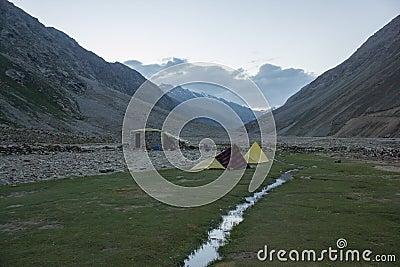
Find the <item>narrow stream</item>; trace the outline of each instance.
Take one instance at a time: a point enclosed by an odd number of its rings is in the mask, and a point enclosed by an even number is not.
[[[293,179],[291,173],[295,170],[291,170],[284,173],[273,183],[265,187],[260,191],[253,194],[253,196],[245,197],[246,202],[238,204],[235,209],[229,211],[227,215],[223,215],[221,224],[217,228],[213,229],[208,232],[208,238],[199,248],[192,252],[184,262],[184,267],[203,267],[220,258],[218,251],[219,247],[223,246],[228,243],[228,238],[233,227],[243,221],[243,213],[271,190],[283,184],[287,181]]]

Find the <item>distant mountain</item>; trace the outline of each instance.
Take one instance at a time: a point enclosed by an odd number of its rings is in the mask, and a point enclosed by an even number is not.
[[[169,97],[177,102],[181,103],[191,99],[200,98],[206,98],[213,99],[225,104],[231,108],[240,118],[243,124],[247,123],[255,119],[256,119],[257,115],[261,115],[262,113],[256,111],[254,112],[249,108],[227,100],[205,93],[195,92],[185,88],[178,86],[169,91],[167,94]],[[212,105],[212,107],[208,106],[207,109],[215,113],[221,113],[222,111],[218,106]],[[161,90],[165,91],[171,87],[167,85],[160,85]],[[236,126],[239,127],[242,125],[230,125],[234,127]],[[202,108],[201,106],[197,108]]]
[[[29,128],[93,135],[110,135],[119,137],[124,113],[131,96],[146,79],[136,71],[120,63],[109,63],[93,53],[82,48],[76,41],[57,29],[46,27],[37,20],[8,1],[0,0],[0,124],[16,127]],[[158,103],[159,110],[168,110],[177,104],[172,100],[166,97]],[[161,90],[155,85],[152,90]]]
[[[400,16],[398,16],[372,36],[346,61],[321,75],[294,95],[282,106],[273,112],[274,114],[278,135],[315,136],[362,137],[400,137]],[[256,125],[254,121],[246,125],[249,131],[256,131]]]

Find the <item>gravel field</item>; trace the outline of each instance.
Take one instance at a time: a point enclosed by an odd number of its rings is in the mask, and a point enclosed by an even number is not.
[[[122,150],[122,146],[117,144],[88,144],[84,145],[64,144],[66,145],[14,143],[0,146],[0,185],[12,184],[78,176],[84,176],[127,171],[126,165]],[[277,152],[286,151],[300,153],[320,152],[333,156],[380,161],[398,165],[400,157],[400,139],[373,139],[315,138],[284,137],[278,137]],[[154,167],[158,169],[174,167],[167,160],[162,151],[149,151],[149,156]],[[198,149],[183,151],[184,156],[190,160],[196,160],[201,156]],[[133,167],[137,170],[144,170],[150,168],[143,161],[143,157],[138,157]],[[219,147],[217,151],[221,151],[224,147]]]

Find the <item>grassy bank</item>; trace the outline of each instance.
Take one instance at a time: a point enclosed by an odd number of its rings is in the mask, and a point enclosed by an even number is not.
[[[146,195],[133,181],[128,173],[67,179],[0,187],[0,266],[103,266],[107,265],[118,266],[175,266],[180,262],[206,238],[208,229],[219,222],[220,215],[239,202],[243,196],[248,195],[247,188],[252,171],[248,170],[238,186],[224,198],[212,204],[197,208],[177,208],[165,205]],[[220,171],[208,171],[206,175],[199,173],[188,174],[177,170],[164,170],[163,175],[175,183],[188,186],[206,183],[218,175]],[[280,171],[291,167],[280,164],[275,164],[270,177],[278,177]],[[267,178],[266,183],[273,181]]]
[[[397,254],[397,265],[400,260],[399,248],[400,244],[400,174],[377,170],[372,163],[345,161],[334,164],[332,158],[323,157],[312,155],[302,155],[288,154],[280,158],[286,162],[308,167],[294,175],[295,179],[280,187],[270,193],[245,214],[245,220],[232,231],[231,242],[220,250],[224,260],[213,264],[217,266],[256,266],[279,265],[277,258],[273,261],[259,262],[256,257],[256,253],[266,245],[271,249],[297,250],[312,249],[319,251],[326,249],[330,246],[336,249],[336,239],[345,238],[348,243],[347,249],[371,250],[374,254]],[[306,266],[332,265],[332,262],[325,261],[317,263],[304,262],[291,264]],[[360,262],[362,266],[377,264],[373,263]],[[343,261],[338,266],[347,265]],[[389,266],[395,263],[385,263]],[[354,266],[353,262],[347,266]]]

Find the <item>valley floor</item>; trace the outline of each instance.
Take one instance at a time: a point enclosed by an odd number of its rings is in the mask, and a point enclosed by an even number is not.
[[[396,262],[387,262],[382,266],[396,266],[400,260],[399,250],[400,240],[400,169],[390,169],[397,172],[389,172],[383,171],[375,164],[357,161],[345,160],[340,163],[333,164],[328,158],[310,154],[301,156],[289,153],[281,156],[284,162],[295,162],[305,167],[302,171],[294,174],[295,179],[271,193],[246,213],[245,220],[232,231],[230,243],[223,247],[220,252],[223,257],[221,261],[214,263],[213,266],[268,266],[282,265],[286,262],[280,262],[275,254],[271,260],[259,261],[256,253],[267,245],[269,250],[287,250],[286,259],[290,250],[294,249],[301,252],[305,250],[315,250],[319,259],[319,252],[330,247],[337,249],[337,240],[343,238],[347,240],[347,246],[344,250],[350,249],[362,251],[368,249],[372,251],[371,261],[375,261],[375,255],[395,255]],[[354,261],[330,261],[327,254],[321,262],[307,260],[295,262],[289,259],[285,264],[300,266],[356,266],[368,266],[377,264],[376,262]]]
[[[214,203],[197,208],[177,208],[165,205],[149,197],[138,187],[127,173],[111,174],[4,186],[0,187],[0,266],[53,266],[57,265],[70,266],[108,265],[121,266],[176,266],[207,237],[207,231],[218,223],[222,215],[249,194],[247,188],[253,169],[249,169],[240,183],[228,195]],[[342,158],[340,163],[333,162],[338,158],[324,156],[314,153],[303,154],[284,152],[277,154],[277,160],[264,184],[270,183],[284,171],[301,166],[294,175],[295,179],[272,191],[246,213],[244,221],[233,230],[230,242],[220,250],[223,259],[216,266],[265,266],[256,259],[256,253],[265,245],[278,249],[322,249],[334,245],[338,238],[346,238],[350,248],[369,249],[375,253],[398,254],[400,222],[400,173],[381,169],[375,166],[396,166],[391,163],[373,163]],[[174,169],[162,170],[164,176],[177,184],[192,186],[208,183],[218,175],[220,171],[207,171],[208,175],[201,173],[190,174]],[[308,266],[312,263],[302,263]]]
[[[0,145],[0,185],[13,184],[53,179],[66,178],[73,176],[89,176],[104,173],[115,173],[127,171],[126,165],[121,145],[114,143],[105,143],[95,144],[91,143],[77,144],[47,144],[37,143],[42,133],[38,133],[31,138],[36,142],[32,143],[27,142],[29,136],[22,137],[16,140],[4,142]],[[316,152],[342,158],[350,158],[394,163],[398,163],[400,159],[400,139],[385,138],[387,139],[355,138],[278,137],[277,152],[311,153]],[[149,151],[153,165],[158,169],[170,168],[172,167],[161,151]],[[199,155],[198,150],[187,150],[183,152],[188,159],[196,159]],[[136,166],[140,170],[142,163],[138,159]],[[224,149],[225,145],[219,145],[219,152]],[[64,136],[56,136],[58,142]],[[80,141],[69,137],[68,141]]]

